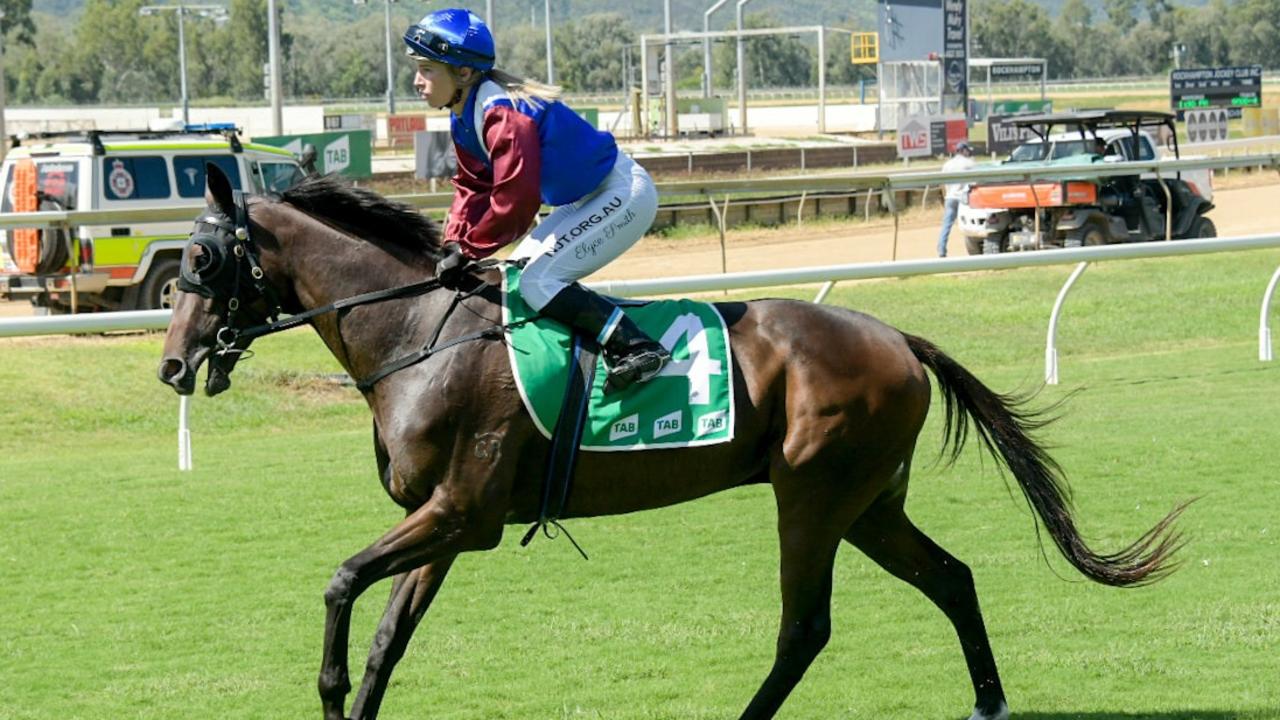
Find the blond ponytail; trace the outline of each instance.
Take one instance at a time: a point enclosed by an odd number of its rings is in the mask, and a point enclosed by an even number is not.
[[[541,105],[557,101],[561,98],[562,90],[560,86],[550,85],[534,80],[517,76],[497,68],[493,68],[487,72],[488,77],[503,88],[513,100],[522,101],[535,105]]]
[[[464,80],[460,67],[441,63],[456,81],[460,91],[466,91],[488,78],[500,86],[515,101],[522,101],[532,105],[539,106],[558,101],[563,93],[561,87],[514,75],[498,68],[494,68],[483,72],[473,70]]]

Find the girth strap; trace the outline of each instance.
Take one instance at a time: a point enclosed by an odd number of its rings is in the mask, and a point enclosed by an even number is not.
[[[558,419],[552,434],[551,448],[544,481],[538,520],[527,531],[521,542],[522,546],[527,545],[540,528],[551,538],[549,526],[553,526],[562,531],[582,556],[587,559],[586,553],[559,522],[565,508],[571,488],[587,418],[590,397],[597,367],[598,347],[594,342],[583,343],[583,336],[575,331],[572,342],[573,361],[569,368],[570,374]]]

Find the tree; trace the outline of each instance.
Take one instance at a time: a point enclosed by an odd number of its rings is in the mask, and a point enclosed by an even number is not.
[[[1048,63],[1048,72],[1053,76],[1059,76],[1071,70],[1072,62],[1067,44],[1054,34],[1047,12],[1042,7],[1025,0],[1013,0],[1005,2],[983,0],[972,5],[971,24],[974,45],[982,48],[982,53],[989,57],[1043,57]]]
[[[32,0],[0,0],[0,10],[4,15],[0,25],[3,30],[6,50],[12,40],[28,45],[32,44],[36,32],[36,28],[31,14],[32,6]]]
[[[1138,0],[1104,0],[1103,4],[1104,10],[1112,26],[1123,35],[1137,23],[1135,15]]]
[[[227,92],[234,97],[242,99],[258,99],[264,96],[263,66],[268,60],[268,27],[267,4],[265,0],[232,0],[230,6],[230,18],[228,23],[217,32],[224,52],[217,56],[217,61],[222,68]],[[277,15],[282,14],[278,6]]]
[[[1277,30],[1280,26],[1280,3],[1275,0],[1245,0],[1232,4],[1230,18],[1231,57],[1234,64],[1262,64],[1267,67],[1276,67],[1280,62],[1280,47],[1276,42]]]
[[[777,35],[762,35],[744,39],[744,60],[748,88],[773,87],[791,87],[807,85],[816,81],[813,54],[805,44],[796,38]],[[718,46],[715,50],[715,71],[718,86],[736,87],[737,55],[737,44],[736,39]],[[744,27],[751,29],[780,27],[782,23],[770,13],[755,13],[744,17]]]
[[[618,13],[596,13],[573,21],[556,29],[554,33],[554,43],[556,50],[556,80],[568,90],[578,92],[621,91],[623,80],[623,52],[626,47],[638,42],[628,20]]]
[[[520,24],[505,29],[497,36],[497,66],[513,74],[545,81],[547,77],[545,30],[540,26]],[[561,54],[557,54],[556,60],[561,61]]]
[[[1230,10],[1224,0],[1213,0],[1203,8],[1179,8],[1175,10],[1174,26],[1179,30],[1175,39],[1186,45],[1187,50],[1183,58],[1184,67],[1212,67],[1230,64],[1230,40],[1227,21],[1230,16]]]
[[[1082,69],[1090,63],[1089,55],[1096,50],[1093,43],[1089,41],[1092,34],[1092,11],[1083,0],[1068,0],[1052,27],[1052,33],[1056,43],[1064,49],[1062,64],[1055,69],[1055,74],[1060,77],[1080,76]]]

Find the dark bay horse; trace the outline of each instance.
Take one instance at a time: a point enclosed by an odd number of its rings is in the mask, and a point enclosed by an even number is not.
[[[972,426],[990,454],[1006,465],[1063,557],[1087,578],[1107,585],[1128,586],[1153,581],[1168,571],[1179,540],[1172,526],[1178,507],[1125,550],[1101,555],[1086,546],[1075,526],[1061,470],[1030,435],[1044,423],[1021,400],[995,393],[932,344],[850,310],[790,301],[764,300],[719,305],[732,335],[736,436],[731,443],[677,450],[582,454],[564,517],[598,516],[661,507],[751,483],[770,483],[778,510],[782,615],[774,665],[740,717],[771,719],[829,639],[833,562],[842,541],[855,546],[892,574],[916,587],[946,615],[958,636],[976,695],[973,720],[1007,718],[1008,710],[969,569],[916,528],[904,511],[913,450],[930,406],[930,370],[944,399],[946,443],[955,457]],[[319,689],[326,720],[347,718],[349,622],[354,601],[376,581],[393,577],[391,597],[372,643],[362,684],[349,710],[351,718],[375,718],[396,663],[459,553],[497,547],[507,524],[537,521],[549,447],[521,404],[498,327],[501,321],[498,271],[486,270],[466,294],[440,290],[314,315],[308,320],[351,377],[361,380],[431,344],[472,337],[388,375],[363,390],[374,419],[374,452],[384,490],[407,512],[403,521],[340,565],[324,594],[327,609]],[[262,322],[276,305],[295,316],[359,294],[432,279],[439,239],[435,223],[406,207],[326,177],[311,178],[280,196],[239,198],[216,167],[208,168],[207,215],[198,220],[184,259],[189,291],[179,295],[159,371],[161,380],[183,394],[194,392],[197,368],[209,361],[208,394],[224,391],[246,336],[232,331]]]

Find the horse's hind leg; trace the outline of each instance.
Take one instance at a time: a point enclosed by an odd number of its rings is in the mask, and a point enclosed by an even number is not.
[[[846,539],[895,576],[916,587],[944,612],[953,625],[962,647],[976,695],[975,710],[970,720],[1003,720],[1008,717],[1007,705],[982,617],[971,573],[968,567],[937,545],[911,522],[904,510],[905,492],[879,501],[858,518],[846,535]]]
[[[447,557],[407,573],[403,573],[395,578],[388,604],[371,645],[364,678],[351,707],[350,720],[365,720],[376,717],[396,663],[401,659],[414,632],[442,584],[454,558]]]
[[[828,641],[831,633],[830,604],[834,559],[845,529],[870,501],[845,480],[833,481],[829,478],[838,474],[827,470],[821,473],[775,470],[772,478],[778,509],[782,614],[774,664],[769,674],[741,716],[741,720],[765,720],[772,718]]]

